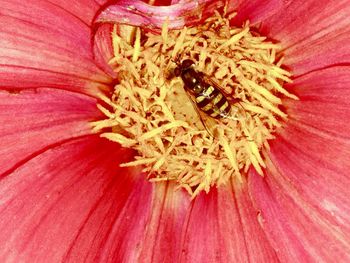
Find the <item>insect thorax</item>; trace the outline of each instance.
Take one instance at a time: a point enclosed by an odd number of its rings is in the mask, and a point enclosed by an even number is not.
[[[189,68],[183,71],[181,76],[184,83],[186,89],[194,95],[196,95],[200,94],[203,90],[205,86],[205,84],[201,79],[201,78],[197,72],[192,68]]]

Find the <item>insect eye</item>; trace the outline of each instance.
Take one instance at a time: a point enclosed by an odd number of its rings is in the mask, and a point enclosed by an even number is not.
[[[184,60],[182,63],[182,67],[185,69],[190,68],[188,67],[192,67],[190,66],[194,64],[194,62],[192,60],[188,59]]]
[[[197,94],[201,93],[203,89],[203,86],[199,84],[198,84],[194,86],[193,89],[194,93]]]
[[[177,66],[174,70],[174,74],[176,77],[180,76],[181,72],[180,68],[178,67]]]

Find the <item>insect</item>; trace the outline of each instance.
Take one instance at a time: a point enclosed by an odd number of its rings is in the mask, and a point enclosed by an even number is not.
[[[213,126],[216,123],[210,122],[208,116],[214,119],[221,119],[221,118],[238,120],[232,116],[232,109],[231,104],[234,103],[227,98],[223,89],[202,72],[195,70],[194,65],[194,61],[190,59],[185,59],[180,63],[176,62],[177,66],[174,71],[174,75],[183,79],[185,91],[188,95],[202,122],[209,134],[213,137]]]

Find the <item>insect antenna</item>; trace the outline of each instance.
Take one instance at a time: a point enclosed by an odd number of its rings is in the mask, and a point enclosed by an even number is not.
[[[243,110],[244,115],[244,119],[247,119],[247,115],[246,110],[240,101],[236,102],[240,105]]]

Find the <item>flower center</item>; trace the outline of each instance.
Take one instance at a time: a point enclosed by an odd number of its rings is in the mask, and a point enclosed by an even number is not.
[[[102,96],[101,99],[108,105],[99,107],[107,118],[94,123],[95,129],[100,131],[109,128],[109,132],[103,132],[102,136],[136,151],[135,159],[120,166],[143,166],[149,180],[155,182],[171,180],[195,196],[203,190],[208,192],[211,187],[226,183],[232,179],[240,181],[251,165],[262,175],[264,165],[263,151],[269,147],[268,140],[273,139],[273,133],[288,116],[279,107],[282,103],[281,96],[298,99],[282,87],[283,82],[291,82],[290,73],[281,68],[282,57],[279,53],[280,46],[253,32],[247,21],[242,28],[230,27],[228,18],[222,17],[217,13],[200,26],[169,31],[166,21],[160,34],[142,31],[142,29],[129,26],[115,26],[112,35],[114,58],[109,62],[119,76],[114,91],[110,97]]]

